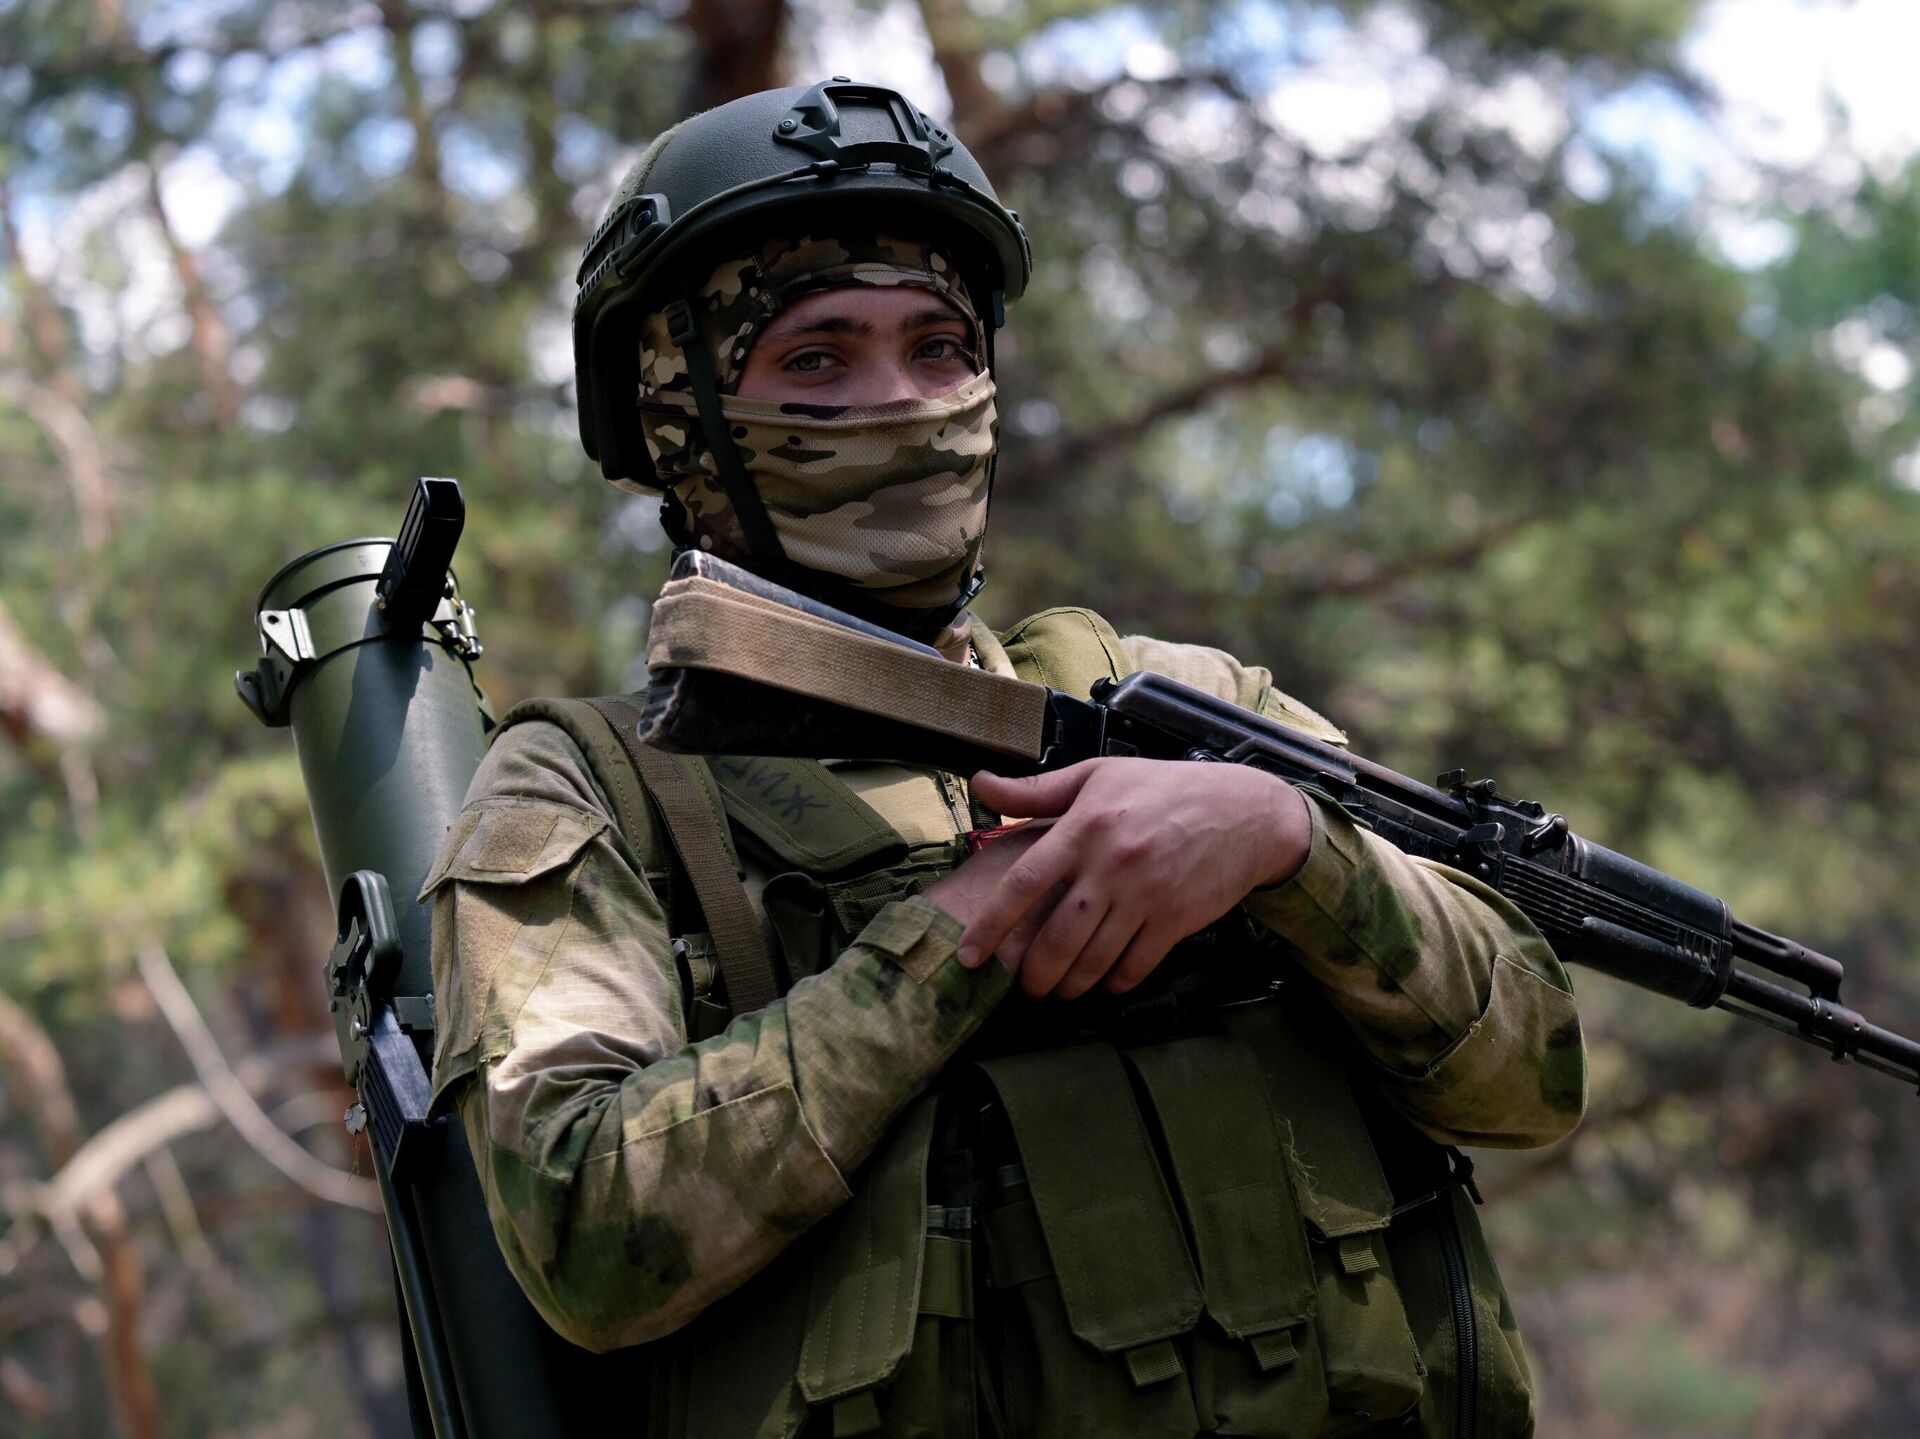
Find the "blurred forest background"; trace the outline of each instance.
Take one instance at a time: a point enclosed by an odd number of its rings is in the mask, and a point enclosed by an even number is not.
[[[1004,453],[984,609],[998,623],[1053,602],[1090,603],[1126,628],[1228,646],[1349,727],[1359,750],[1418,775],[1464,764],[1845,961],[1856,1007],[1920,1032],[1920,436],[1909,404],[1920,299],[1920,172],[1850,156],[1843,93],[1815,162],[1754,165],[1734,223],[1705,215],[1645,157],[1596,143],[1591,118],[1624,97],[1715,133],[1726,102],[1690,62],[1689,38],[1731,8],[1688,0],[654,0],[0,0],[0,1434],[390,1436],[404,1433],[389,1276],[362,1156],[350,1151],[319,974],[332,929],[292,746],[235,702],[230,676],[255,656],[255,592],[285,558],[327,540],[394,529],[416,474],[460,476],[471,514],[459,567],[488,649],[479,671],[495,703],[634,686],[664,554],[651,508],[602,484],[575,441],[567,328],[578,249],[638,146],[689,107],[836,70],[902,84],[955,124],[1031,228],[1039,272],[1003,346]],[[1696,1014],[1579,974],[1594,1067],[1591,1118],[1569,1144],[1483,1163],[1488,1223],[1541,1371],[1547,1436],[1911,1434],[1920,1393],[1920,1117],[1903,1087],[1721,1014]]]

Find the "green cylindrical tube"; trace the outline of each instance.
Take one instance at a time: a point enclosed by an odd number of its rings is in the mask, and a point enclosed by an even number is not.
[[[330,891],[336,904],[348,875],[370,869],[386,878],[402,954],[388,997],[428,1014],[417,997],[432,993],[430,909],[414,900],[486,748],[491,720],[468,663],[479,650],[450,574],[437,617],[392,625],[376,594],[393,541],[357,538],[316,549],[288,563],[263,587],[257,615],[264,652],[256,669],[235,676],[239,695],[267,725],[292,727]],[[457,1121],[436,1126],[435,1141],[396,1183],[382,1170],[382,1194],[408,1314],[438,1439],[504,1439],[507,1435],[588,1433],[595,1415],[644,1393],[645,1364],[593,1356],[562,1341],[533,1309],[505,1266],[495,1241],[463,1129]],[[338,1007],[343,1061],[354,1074],[363,1040],[349,1025],[351,1005]]]
[[[404,634],[391,633],[374,594],[392,542],[359,538],[315,549],[284,566],[264,587],[257,607],[270,656],[281,645],[274,626],[289,631],[294,656],[276,707],[294,732],[330,894],[336,898],[348,873],[374,869],[387,878],[404,955],[396,992],[414,995],[430,991],[428,910],[414,899],[487,745],[488,716],[466,660],[457,651],[459,631],[451,637],[424,623]]]

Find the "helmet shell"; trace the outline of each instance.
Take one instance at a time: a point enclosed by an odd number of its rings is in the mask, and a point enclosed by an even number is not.
[[[982,169],[958,139],[891,88],[836,77],[820,84],[757,92],[694,116],[659,137],[628,174],[583,255],[572,323],[581,441],[608,479],[653,486],[653,468],[633,413],[639,386],[639,327],[643,316],[689,294],[715,263],[715,239],[744,229],[770,236],[799,216],[844,208],[906,222],[953,245],[957,262],[979,288],[983,322],[999,324],[1004,302],[1022,294],[1031,272],[1030,245],[1016,213],[1001,205]]]

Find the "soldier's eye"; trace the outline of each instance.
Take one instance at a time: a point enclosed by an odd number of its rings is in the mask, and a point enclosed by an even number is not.
[[[951,337],[937,336],[922,342],[917,351],[918,358],[942,363],[960,360],[973,364],[973,357],[960,341]]]
[[[826,367],[829,356],[820,351],[806,351],[792,357],[787,361],[787,369],[801,373],[818,373]]]

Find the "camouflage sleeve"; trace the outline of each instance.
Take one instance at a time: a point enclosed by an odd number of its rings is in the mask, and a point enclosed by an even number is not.
[[[1249,896],[1246,910],[1296,949],[1303,966],[1325,989],[1380,1072],[1383,1092],[1417,1127],[1441,1142],[1515,1148],[1545,1144],[1568,1134],[1583,1113],[1586,1087],[1585,1055],[1574,1001],[1564,970],[1533,924],[1499,893],[1455,869],[1414,857],[1359,827],[1332,800],[1308,791],[1313,831],[1308,858],[1292,880]]]
[[[911,899],[884,908],[834,964],[712,1038],[689,1044],[665,916],[634,851],[622,840],[576,746],[557,726],[531,722],[511,729],[488,755],[424,892],[434,892],[434,961],[440,1020],[433,1079],[436,1111],[457,1103],[506,1262],[539,1311],[567,1339],[598,1352],[668,1334],[745,1280],[849,1195],[844,1178],[1008,989],[1002,966],[966,971],[952,957],[961,926],[932,903]]]
[[[1527,1148],[1561,1138],[1577,1124],[1585,1105],[1585,1054],[1570,983],[1543,936],[1505,897],[1457,870],[1412,857],[1354,824],[1335,803],[1310,793],[1313,828],[1309,858],[1291,882],[1249,896],[1246,910],[1298,950],[1304,967],[1325,988],[1381,1074],[1383,1091],[1419,1128],[1445,1143]],[[1129,660],[1341,745],[1345,733],[1272,685],[1270,673],[1218,650],[1134,636],[1121,641]]]

